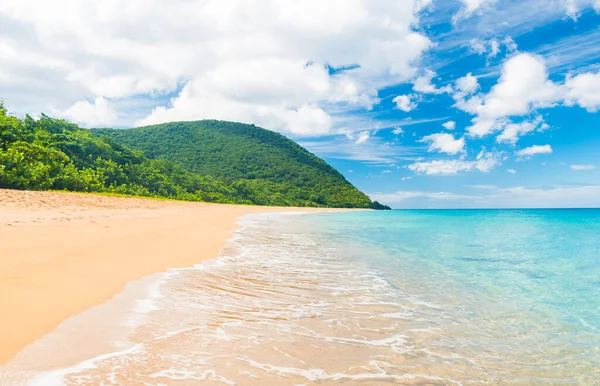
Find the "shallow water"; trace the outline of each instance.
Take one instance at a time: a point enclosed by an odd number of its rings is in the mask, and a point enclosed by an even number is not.
[[[430,385],[469,384],[596,384],[600,376],[600,210],[534,210],[530,211],[406,211],[303,215],[248,215],[220,258],[189,269],[173,270],[130,287],[120,298],[72,319],[54,333],[33,345],[0,374],[0,383],[63,384],[191,384],[285,385],[314,384],[426,384]],[[110,315],[107,323],[121,328],[87,333],[90,321],[98,321],[101,315]],[[96,353],[82,352],[78,360],[63,357],[87,340]]]

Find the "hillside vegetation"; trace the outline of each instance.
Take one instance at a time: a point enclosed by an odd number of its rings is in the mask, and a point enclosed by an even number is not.
[[[27,117],[19,119],[8,114],[0,102],[0,188],[39,190],[62,190],[88,192],[105,192],[140,196],[161,197],[185,200],[245,204],[294,206],[349,207],[366,208],[373,205],[368,197],[350,184],[333,168],[295,143],[278,134],[246,125],[212,121],[168,124],[138,129],[122,130],[86,130],[68,122],[43,115],[38,119]]]
[[[371,202],[369,198],[353,186],[335,169],[291,140],[277,133],[251,125],[229,122],[209,120],[190,122],[177,122],[124,130],[104,129],[92,131],[97,135],[109,137],[119,143],[135,149],[141,150],[150,158],[172,161],[189,171],[221,180],[227,184],[248,193],[252,201],[259,204],[347,207],[370,207]]]

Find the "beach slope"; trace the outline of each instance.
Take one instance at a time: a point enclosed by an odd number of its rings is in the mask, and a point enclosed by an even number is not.
[[[0,189],[0,311],[0,363],[5,362],[33,341],[53,331],[62,321],[83,311],[92,306],[105,302],[123,290],[128,282],[174,267],[187,267],[217,256],[234,229],[240,216],[261,212],[323,210],[223,205],[102,196],[89,194],[15,191]]]

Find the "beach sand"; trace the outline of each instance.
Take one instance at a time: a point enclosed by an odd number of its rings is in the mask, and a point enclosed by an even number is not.
[[[127,283],[170,268],[187,267],[217,256],[236,227],[237,219],[241,216],[258,212],[323,211],[323,209],[254,207],[102,196],[89,194],[0,190],[0,311],[0,363],[5,362],[34,341],[51,332],[65,320],[93,306],[107,301],[122,291]]]

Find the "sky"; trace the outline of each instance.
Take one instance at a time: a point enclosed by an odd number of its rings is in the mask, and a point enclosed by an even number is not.
[[[287,135],[337,168],[349,181],[374,199],[399,208],[600,207],[600,0],[308,0],[293,2],[286,0],[106,0],[98,3],[84,0],[3,0],[0,4],[0,96],[11,113],[20,116],[46,114],[76,122],[83,127],[131,127],[180,120],[219,119],[251,123]]]

